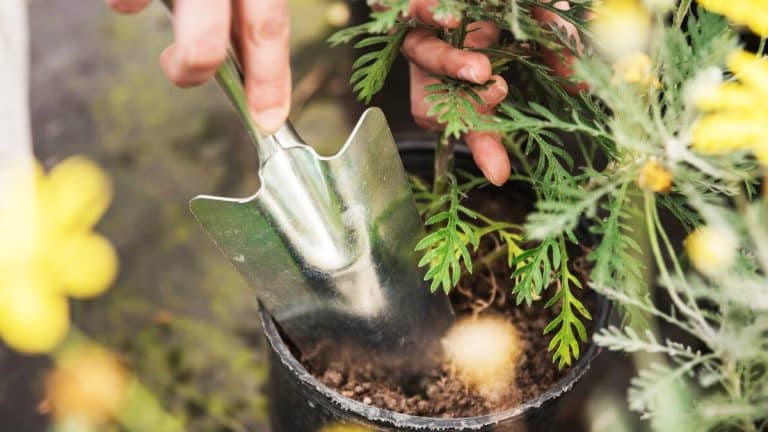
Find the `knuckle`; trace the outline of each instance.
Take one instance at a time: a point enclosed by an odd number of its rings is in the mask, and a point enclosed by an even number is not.
[[[417,47],[425,40],[423,39],[431,34],[421,29],[417,29],[409,31],[405,38],[401,47],[401,51],[407,56],[414,56],[418,50],[417,51]]]
[[[281,5],[276,7],[270,15],[261,18],[248,23],[246,26],[246,34],[249,41],[257,44],[264,40],[268,41],[285,39],[289,36],[290,20],[286,6]]]
[[[184,49],[182,57],[182,62],[185,69],[197,72],[214,70],[222,64],[226,57],[227,53],[225,47],[215,43],[209,42],[206,40],[201,40]]]

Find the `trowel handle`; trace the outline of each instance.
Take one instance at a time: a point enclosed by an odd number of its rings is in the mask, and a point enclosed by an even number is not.
[[[253,122],[248,107],[244,84],[244,76],[241,64],[234,49],[235,44],[230,44],[226,60],[218,69],[215,76],[220,87],[230,100],[244,123],[258,154],[260,166],[264,164],[269,157],[284,147],[279,143],[293,143],[302,142],[298,136],[289,120],[276,132],[271,135],[264,135]],[[172,13],[174,0],[161,0],[168,10]]]

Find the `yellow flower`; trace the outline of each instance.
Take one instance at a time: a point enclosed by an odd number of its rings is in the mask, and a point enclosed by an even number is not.
[[[763,37],[768,37],[768,0],[698,0],[699,4],[705,8],[711,11],[725,16],[738,24],[746,25],[750,30]]]
[[[738,245],[738,240],[732,232],[726,228],[713,226],[705,226],[697,229],[688,236],[684,243],[686,252],[695,268],[703,274],[711,277],[715,277],[728,271],[733,263],[736,257]]]
[[[670,190],[672,185],[673,177],[672,173],[669,171],[656,160],[650,160],[644,164],[638,177],[638,185],[643,189],[653,192],[666,192]]]
[[[653,65],[649,56],[643,52],[635,52],[624,56],[616,61],[613,65],[614,75],[614,84],[621,81],[633,84],[646,85],[653,84],[658,87],[659,83],[653,73]]]
[[[695,124],[692,133],[692,147],[703,154],[721,154],[742,150],[750,150],[764,166],[768,166],[768,60],[759,58],[752,54],[742,51],[737,51],[728,58],[728,65],[738,81],[722,83],[715,91],[696,99],[699,108],[707,113]]]
[[[609,58],[616,60],[634,52],[646,50],[650,38],[651,24],[651,14],[640,0],[606,0],[594,6],[594,18],[590,25],[597,45]]]
[[[92,344],[86,344],[68,350],[58,359],[56,368],[48,374],[46,381],[46,401],[56,422],[65,422],[70,419],[85,421],[89,426],[102,426],[116,416],[128,392],[131,377],[116,357],[104,349]]]
[[[0,236],[4,242],[0,258],[0,334],[8,345],[22,352],[32,354],[48,352],[55,348],[65,336],[69,327],[67,295],[79,298],[93,297],[105,291],[116,277],[118,264],[116,251],[108,240],[92,231],[93,227],[106,210],[111,200],[112,191],[109,179],[101,169],[85,157],[72,157],[60,163],[47,175],[39,167],[26,192],[7,198],[13,205],[0,205]]]
[[[33,354],[51,351],[63,340],[69,329],[69,308],[67,300],[63,295],[51,291],[40,279],[33,276],[22,278],[18,280],[8,280],[7,274],[0,289],[0,334],[7,344],[22,353]]]

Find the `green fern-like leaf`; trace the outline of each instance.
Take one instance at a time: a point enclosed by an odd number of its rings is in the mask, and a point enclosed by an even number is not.
[[[648,290],[645,279],[645,265],[639,258],[643,253],[641,247],[635,239],[637,235],[634,228],[631,224],[631,218],[636,216],[638,209],[632,209],[629,194],[630,183],[624,183],[603,207],[603,211],[607,213],[606,217],[592,227],[591,231],[598,236],[599,242],[597,246],[587,257],[593,264],[591,279],[598,290],[606,286],[619,287],[626,295],[639,300]],[[633,306],[625,306],[624,310],[629,323],[634,326],[639,326],[646,323],[645,313]]]
[[[559,368],[571,365],[574,359],[578,359],[580,352],[580,342],[587,341],[587,334],[582,319],[591,320],[591,315],[584,305],[572,292],[572,286],[581,289],[580,280],[567,272],[563,283],[558,291],[550,299],[545,306],[551,307],[559,303],[561,308],[559,314],[544,328],[544,334],[555,332],[548,347],[549,352],[554,350],[553,361],[557,363]]]
[[[431,281],[430,289],[433,293],[440,287],[446,294],[458,284],[463,268],[472,273],[472,260],[468,246],[477,249],[479,241],[473,225],[467,222],[462,218],[476,219],[478,214],[460,204],[461,197],[460,190],[454,178],[451,178],[449,192],[440,198],[448,208],[431,216],[425,223],[430,228],[438,227],[416,244],[416,251],[426,251],[419,263],[419,267],[429,267],[425,276],[425,281]]]
[[[516,295],[516,301],[518,305],[524,302],[529,305],[535,300],[540,298],[541,292],[550,284],[552,273],[558,270],[560,263],[560,253],[555,239],[546,239],[538,245],[517,254],[510,263],[510,267],[515,269],[511,276],[516,282],[512,293]]]
[[[482,106],[483,102],[477,92],[478,90],[484,88],[484,86],[451,79],[446,77],[441,77],[442,82],[426,86],[425,90],[429,93],[425,100],[432,105],[427,114],[436,118],[438,122],[445,126],[444,135],[458,139],[466,132],[479,129],[491,120],[489,116],[479,113],[472,101]]]
[[[354,48],[366,48],[381,45],[380,49],[368,52],[360,56],[353,65],[354,71],[350,79],[353,89],[357,94],[359,100],[369,103],[372,97],[382,89],[389,71],[399,52],[400,47],[409,27],[405,25],[398,25],[393,33],[380,35],[376,34],[365,37],[355,44]],[[341,36],[338,40],[355,37],[351,34]]]
[[[396,26],[400,18],[407,15],[409,4],[409,0],[384,0],[377,2],[381,8],[381,9],[371,13],[371,33],[386,33]]]
[[[372,33],[372,22],[367,22],[362,24],[342,29],[332,34],[327,40],[330,46],[334,47],[339,45],[351,43],[354,40],[368,34]]]

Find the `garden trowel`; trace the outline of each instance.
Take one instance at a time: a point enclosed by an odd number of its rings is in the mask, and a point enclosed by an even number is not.
[[[200,195],[189,202],[192,212],[220,249],[255,290],[259,299],[292,342],[303,352],[323,339],[360,346],[374,358],[401,357],[403,352],[419,353],[431,341],[437,341],[453,317],[446,295],[431,295],[423,280],[414,246],[424,235],[424,229],[397,149],[383,113],[374,107],[365,111],[349,138],[334,156],[319,156],[313,148],[305,144],[288,122],[274,135],[263,135],[254,127],[247,110],[240,68],[235,57],[231,55],[216,75],[219,83],[237,108],[248,129],[259,156],[259,190],[250,197],[239,199]]]

